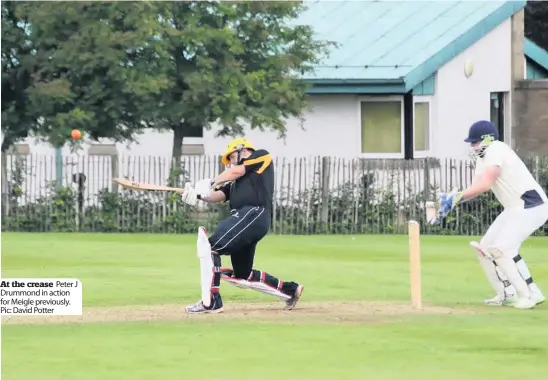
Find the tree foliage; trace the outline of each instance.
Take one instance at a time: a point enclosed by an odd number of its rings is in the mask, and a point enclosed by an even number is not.
[[[33,85],[33,74],[36,69],[35,60],[33,56],[33,45],[27,33],[28,24],[27,9],[30,5],[16,2],[4,1],[1,5],[1,23],[2,31],[1,35],[2,83],[2,140],[1,151],[6,152],[12,144],[27,137],[37,126],[37,120],[38,114],[34,112],[29,101],[29,93]]]
[[[173,131],[173,156],[177,159],[181,154],[182,139],[186,136],[191,136],[205,128],[210,129],[215,126],[217,136],[222,136],[243,134],[245,127],[274,130],[284,137],[286,130],[285,123],[287,118],[301,115],[307,105],[304,85],[299,77],[321,59],[327,51],[328,42],[314,40],[312,27],[306,26],[290,25],[304,9],[301,2],[175,2],[171,3],[157,3],[163,50],[158,54],[159,74],[170,78],[170,88],[162,93],[157,102],[159,106],[155,121],[156,128]]]
[[[154,34],[147,17],[154,18],[153,7],[145,2],[134,3],[116,2],[2,2],[2,58],[3,74],[2,120],[4,132],[3,151],[18,140],[26,137],[31,133],[46,140],[55,146],[62,146],[70,137],[70,130],[77,127],[93,139],[107,138],[117,141],[127,141],[145,127],[150,118],[154,97],[167,83],[168,79],[148,72],[154,67],[148,63],[151,46],[150,36]]]
[[[182,138],[200,133],[203,128],[215,128],[218,136],[243,134],[245,126],[278,131],[281,136],[285,135],[287,118],[300,116],[307,106],[304,85],[298,78],[320,60],[327,51],[329,43],[314,40],[312,27],[294,25],[294,21],[304,9],[302,2],[133,2],[2,2],[2,51],[4,90],[11,95],[2,104],[2,120],[9,129],[5,139],[7,146],[32,132],[44,138],[55,146],[62,146],[69,137],[69,131],[77,127],[93,139],[106,138],[118,141],[129,141],[145,127],[174,132],[173,156],[180,159]]]
[[[127,141],[142,130],[150,118],[154,97],[167,83],[167,78],[149,74],[150,65],[142,65],[149,58],[151,41],[150,18],[154,18],[151,5],[145,2],[132,3],[120,2],[97,2],[47,3],[37,3],[29,17],[31,38],[34,42],[36,60],[38,67],[35,78],[36,82],[30,97],[31,106],[41,111],[40,133],[55,145],[62,145],[68,138],[71,128],[78,128],[86,132],[91,139],[107,138],[116,141]]]

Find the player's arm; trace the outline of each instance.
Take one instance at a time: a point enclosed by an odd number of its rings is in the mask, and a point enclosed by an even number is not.
[[[213,180],[214,185],[219,185],[234,181],[238,179],[243,176],[245,173],[245,171],[241,169],[243,165],[236,165],[226,169]]]
[[[454,208],[461,203],[470,200],[491,189],[493,185],[499,176],[503,165],[506,152],[500,145],[492,145],[486,153],[483,164],[483,169],[479,175],[477,176],[469,187],[461,191],[452,192],[449,194],[442,194],[441,205],[439,213],[440,217],[444,217]]]
[[[484,158],[483,169],[479,176],[472,183],[469,187],[462,191],[462,200],[464,201],[472,199],[490,190],[500,175],[504,160],[507,153],[501,145],[494,145],[489,147]]]
[[[462,191],[462,200],[469,200],[474,198],[490,190],[497,179],[500,175],[501,168],[500,164],[493,163],[495,164],[486,165],[483,170],[480,176],[477,177],[469,187]]]
[[[214,191],[204,196],[201,196],[198,198],[205,202],[212,203],[219,203],[224,202],[228,200],[230,196],[230,184],[226,184],[222,186],[220,186]]]
[[[224,192],[217,190],[218,191],[214,191],[207,195],[203,196],[199,196],[199,199],[205,202],[212,203],[225,202],[226,200],[226,196]]]
[[[214,179],[214,184],[220,184],[237,180],[244,175],[250,172],[254,171],[260,174],[271,164],[272,158],[270,154],[265,150],[257,150],[249,157],[243,160],[243,164],[231,166]]]
[[[272,164],[272,156],[268,151],[261,149],[262,150],[257,150],[254,154],[247,158],[243,160],[242,165],[241,171],[245,174],[249,173],[254,172],[260,175]]]

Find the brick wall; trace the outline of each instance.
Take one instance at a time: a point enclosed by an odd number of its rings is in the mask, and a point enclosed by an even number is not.
[[[521,80],[517,81],[513,92],[513,108],[512,113],[515,122],[512,129],[512,139],[514,143],[514,148],[520,156],[526,157],[533,155],[548,155],[548,79],[541,80]]]

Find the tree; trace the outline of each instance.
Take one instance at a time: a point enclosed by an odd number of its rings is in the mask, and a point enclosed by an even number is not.
[[[93,139],[107,138],[116,141],[130,141],[149,123],[152,112],[154,96],[167,85],[167,78],[146,72],[154,68],[152,64],[142,65],[154,49],[154,41],[148,38],[158,33],[150,29],[150,18],[154,18],[153,8],[146,2],[131,3],[117,2],[55,2],[51,3],[35,3],[25,8],[26,30],[29,39],[32,43],[31,55],[33,59],[32,87],[27,90],[26,105],[37,119],[36,134],[55,146],[62,146],[70,137],[70,130],[77,127]]]
[[[31,131],[36,129],[38,116],[28,102],[29,92],[33,85],[33,74],[35,70],[35,61],[32,53],[33,45],[28,34],[28,20],[26,14],[31,5],[18,2],[4,1],[1,4],[2,30],[1,40],[2,62],[2,135],[1,152],[5,152],[16,142],[27,137]]]
[[[313,64],[319,62],[331,43],[314,40],[312,27],[291,24],[304,9],[302,2],[162,2],[156,3],[162,32],[159,38],[163,44],[157,58],[161,67],[158,73],[170,78],[168,89],[161,94],[155,103],[158,107],[154,125],[156,129],[173,131],[173,144],[172,155],[175,160],[175,167],[179,169],[182,143],[184,136],[192,136],[203,128],[212,129],[214,123],[218,126],[216,136],[241,135],[246,124],[252,128],[275,130],[283,137],[286,131],[285,118],[300,116],[307,106],[304,83],[300,79],[300,75],[311,70]]]
[[[6,61],[23,67],[6,71],[8,90],[16,87],[12,100],[2,104],[3,117],[14,131],[9,141],[25,137],[31,131],[58,147],[69,139],[69,129],[80,128],[93,139],[108,138],[117,141],[130,141],[146,127],[174,132],[172,155],[180,169],[182,139],[215,125],[218,136],[243,134],[244,127],[275,130],[282,136],[286,135],[285,119],[300,116],[307,106],[305,85],[299,78],[326,54],[331,43],[314,40],[312,27],[293,24],[305,7],[301,2],[95,2],[51,3],[21,2],[18,18],[10,21],[11,34],[2,40],[3,66],[5,53],[22,55]],[[15,3],[2,4],[8,20]]]
[[[544,1],[528,1],[525,10],[525,36],[530,39],[538,45],[547,50],[548,50],[548,2]]]

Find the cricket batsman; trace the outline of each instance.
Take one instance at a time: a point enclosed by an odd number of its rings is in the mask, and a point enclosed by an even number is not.
[[[239,138],[230,142],[222,157],[222,163],[228,168],[214,179],[205,179],[197,182],[195,186],[186,183],[182,199],[186,204],[195,205],[200,201],[209,202],[228,202],[231,210],[231,216],[221,221],[213,234],[209,237],[204,227],[198,228],[197,251],[201,269],[201,299],[197,304],[186,307],[186,311],[191,314],[208,313],[218,313],[223,311],[223,303],[220,292],[220,284],[221,278],[227,282],[238,287],[256,290],[279,298],[285,301],[287,310],[293,309],[305,288],[298,283],[283,281],[266,272],[253,268],[256,246],[269,231],[271,218],[274,187],[274,170],[271,153],[263,149],[256,149],[250,141],[244,138]],[[231,256],[232,269],[221,268],[221,255]]]
[[[468,136],[464,141],[471,144],[473,154],[476,159],[476,168],[471,186],[463,190],[442,195],[439,213],[441,219],[460,203],[470,200],[487,191],[491,190],[504,209],[488,229],[480,242],[471,242],[470,245],[477,251],[480,263],[489,281],[496,293],[495,297],[484,302],[489,305],[497,305],[512,306],[519,309],[530,309],[545,301],[545,297],[534,281],[523,258],[519,253],[522,243],[548,220],[548,198],[544,191],[518,156],[508,145],[499,140],[498,130],[494,124],[488,121],[477,121],[470,127]]]

